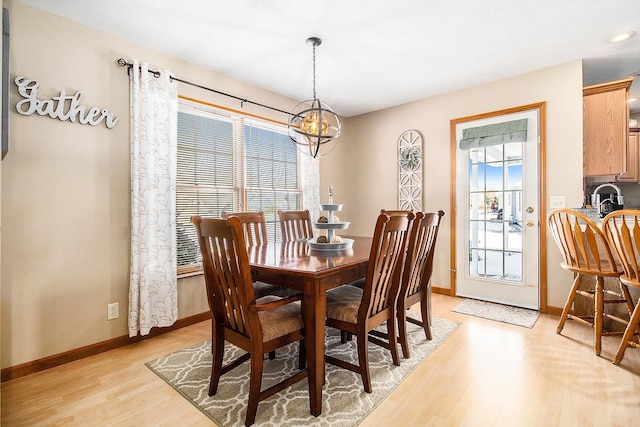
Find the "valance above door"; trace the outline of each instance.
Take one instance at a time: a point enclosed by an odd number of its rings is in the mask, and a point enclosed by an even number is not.
[[[465,129],[463,131],[463,136],[459,144],[460,150],[468,150],[472,148],[476,148],[515,142],[525,142],[527,139],[527,125],[528,119],[521,119],[512,121],[498,123]]]

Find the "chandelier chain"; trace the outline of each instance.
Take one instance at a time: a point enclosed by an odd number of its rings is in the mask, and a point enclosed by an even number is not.
[[[313,99],[316,99],[316,43],[314,43],[313,46]]]

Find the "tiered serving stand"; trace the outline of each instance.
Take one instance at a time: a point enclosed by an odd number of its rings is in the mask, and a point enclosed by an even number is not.
[[[335,217],[334,212],[342,209],[343,204],[333,204],[332,189],[330,185],[329,190],[329,204],[320,204],[320,210],[328,212],[328,222],[324,223],[317,222],[313,222],[314,228],[327,231],[327,243],[318,243],[316,238],[309,239],[307,242],[310,248],[314,250],[327,251],[336,251],[348,249],[351,249],[353,245],[353,239],[343,238],[341,243],[331,243],[331,241],[335,235],[335,230],[347,229],[351,222],[335,222]]]

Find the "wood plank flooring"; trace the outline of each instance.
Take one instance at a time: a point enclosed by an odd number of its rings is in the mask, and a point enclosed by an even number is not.
[[[640,426],[640,349],[630,348],[620,366],[611,364],[619,343],[618,338],[604,336],[602,357],[593,354],[593,332],[588,328],[568,320],[562,335],[556,335],[557,316],[541,315],[533,330],[451,312],[461,299],[439,295],[433,295],[434,316],[460,321],[460,327],[377,408],[362,422],[361,427],[392,426]],[[1,425],[9,426],[212,426],[211,421],[145,366],[145,362],[210,338],[210,322],[203,322],[148,340],[4,383],[1,392]]]

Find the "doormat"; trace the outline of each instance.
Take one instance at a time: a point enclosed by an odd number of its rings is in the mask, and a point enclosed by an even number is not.
[[[539,317],[539,312],[534,310],[484,301],[469,299],[465,299],[451,311],[455,312],[470,315],[477,317],[498,321],[528,328],[532,328]]]

